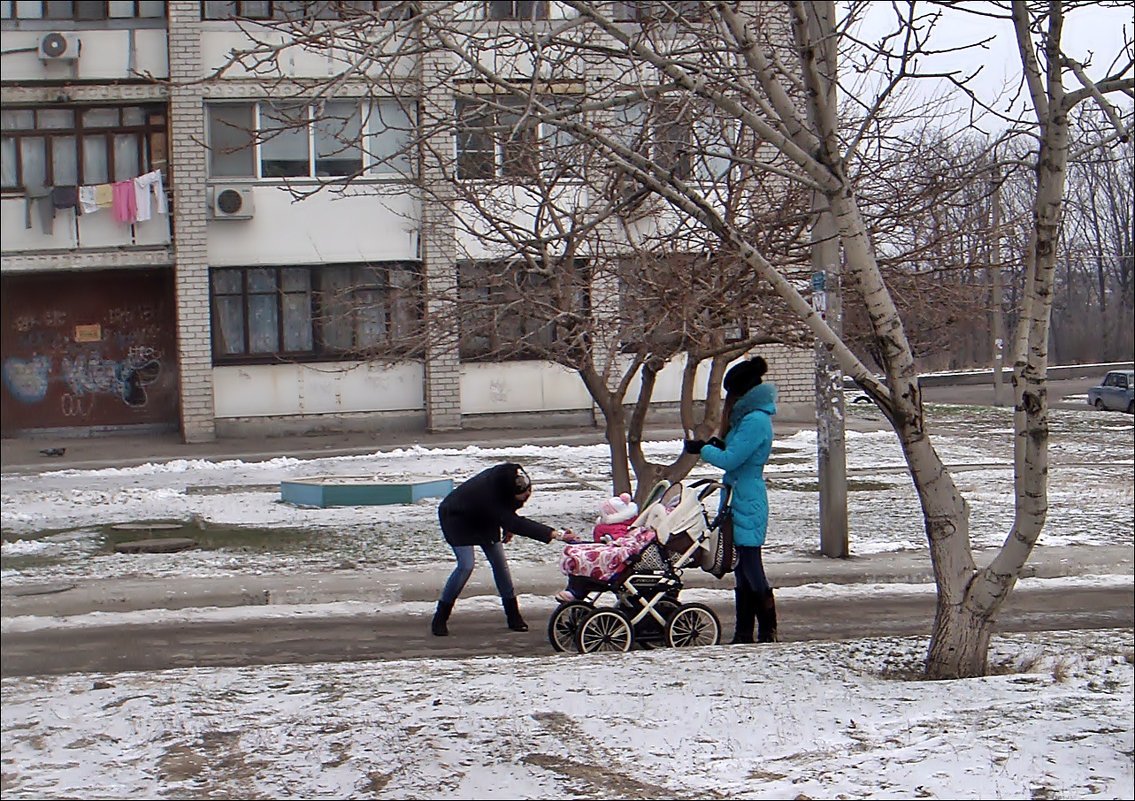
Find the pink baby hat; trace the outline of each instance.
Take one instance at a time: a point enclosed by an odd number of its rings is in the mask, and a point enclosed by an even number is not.
[[[635,518],[638,514],[638,507],[629,493],[623,493],[617,496],[610,498],[601,503],[600,510],[599,522],[608,524],[627,522]]]

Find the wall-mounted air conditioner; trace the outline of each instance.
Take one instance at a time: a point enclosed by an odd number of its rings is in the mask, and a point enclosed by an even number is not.
[[[72,61],[78,59],[81,45],[79,38],[75,35],[56,32],[50,32],[41,36],[38,46],[38,52],[39,58],[45,61]]]
[[[213,188],[211,207],[213,219],[245,220],[251,219],[254,213],[253,191],[251,187],[243,186],[217,186]]]

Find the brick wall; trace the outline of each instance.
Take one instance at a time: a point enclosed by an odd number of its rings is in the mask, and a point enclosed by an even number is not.
[[[186,443],[208,441],[215,438],[208,280],[206,213],[206,150],[200,143],[204,138],[204,110],[200,87],[190,83],[201,76],[200,22],[201,4],[195,0],[172,0],[169,4],[169,39],[171,163],[174,191],[173,222],[179,370],[181,433]]]
[[[451,321],[443,322],[452,311],[441,298],[456,291],[457,279],[455,226],[451,204],[447,201],[442,170],[451,166],[438,163],[437,153],[446,154],[455,151],[455,141],[451,132],[433,137],[423,160],[423,180],[434,185],[441,196],[427,196],[423,201],[420,244],[427,291],[426,320],[431,329],[426,361],[424,393],[427,431],[443,431],[461,428],[461,373],[458,344]],[[419,76],[422,93],[421,115],[424,126],[429,126],[435,120],[452,117],[454,105],[452,85],[438,77],[450,74],[449,58],[438,50],[423,55]]]
[[[799,349],[777,344],[779,345],[763,345],[753,349],[749,356],[761,355],[769,364],[768,380],[776,384],[778,391],[778,406],[787,411],[806,413],[808,408],[815,408],[815,361],[814,352],[810,349]]]

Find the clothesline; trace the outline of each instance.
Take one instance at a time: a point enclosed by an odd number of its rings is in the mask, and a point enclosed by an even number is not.
[[[154,170],[136,177],[112,183],[76,186],[61,186],[28,191],[27,198],[26,228],[32,228],[31,207],[33,203],[39,203],[41,220],[45,234],[52,234],[56,210],[74,208],[77,214],[84,215],[110,209],[118,222],[128,224],[151,220],[154,213],[167,214],[168,208],[161,170]]]

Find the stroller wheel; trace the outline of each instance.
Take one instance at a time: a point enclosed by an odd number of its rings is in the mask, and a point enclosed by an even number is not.
[[[550,643],[555,651],[562,652],[575,645],[575,636],[581,620],[594,608],[591,604],[579,600],[558,605],[552,614],[549,620],[547,635]]]
[[[576,633],[575,644],[580,653],[588,653],[605,651],[624,652],[629,651],[634,641],[633,631],[626,615],[617,609],[603,608],[594,610],[583,618]]]
[[[692,603],[682,605],[669,621],[664,634],[665,641],[672,647],[690,647],[715,645],[720,642],[720,623],[714,612],[703,604]]]

